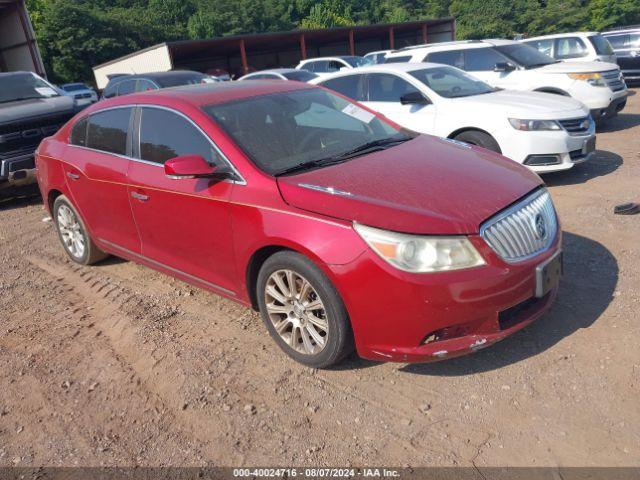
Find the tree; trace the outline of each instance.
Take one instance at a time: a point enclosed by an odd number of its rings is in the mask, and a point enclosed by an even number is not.
[[[312,6],[308,16],[301,21],[301,27],[309,29],[326,28],[354,25],[355,23],[352,17],[350,6],[338,0],[326,0]]]
[[[618,0],[614,1],[608,0],[594,0],[590,2],[588,10],[590,27],[595,30],[604,30],[615,26],[628,25],[640,23],[640,1],[636,0]]]

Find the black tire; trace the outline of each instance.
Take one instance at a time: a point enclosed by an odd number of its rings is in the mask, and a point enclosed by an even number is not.
[[[55,199],[52,211],[53,221],[60,241],[67,255],[75,262],[84,265],[90,265],[100,261],[108,257],[108,254],[99,249],[92,240],[81,217],[73,205],[64,195],[60,195]],[[74,254],[73,249],[65,240],[59,217],[60,209],[68,209],[72,214],[74,220],[78,223],[77,234],[82,237],[84,244],[84,248],[81,254]]]
[[[470,130],[461,133],[455,136],[454,139],[460,141],[473,145],[479,146],[497,153],[501,153],[501,149],[495,139],[490,135],[486,133],[480,131],[474,130]]]
[[[353,335],[347,311],[337,291],[327,276],[310,260],[301,254],[290,251],[282,251],[276,253],[267,259],[262,266],[258,275],[256,288],[258,303],[262,318],[271,336],[282,350],[293,359],[300,363],[313,368],[327,368],[339,362],[354,349]],[[289,270],[301,277],[297,280],[307,280],[324,306],[325,320],[329,326],[324,339],[324,347],[317,353],[302,353],[292,348],[276,330],[267,310],[266,290],[267,284],[273,274],[282,270]]]

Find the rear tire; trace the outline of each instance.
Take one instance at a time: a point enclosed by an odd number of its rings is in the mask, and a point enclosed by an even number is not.
[[[327,276],[311,261],[303,255],[289,251],[281,251],[268,258],[261,267],[257,281],[257,297],[261,316],[271,336],[284,352],[298,362],[313,368],[326,368],[337,363],[353,351],[353,336],[350,323],[346,309],[337,291]]]
[[[81,217],[66,196],[60,195],[55,199],[52,211],[53,219],[60,240],[67,255],[75,262],[84,265],[90,265],[106,258],[108,254],[100,250],[94,243],[90,237]]]
[[[474,130],[470,130],[461,133],[455,136],[454,139],[460,141],[473,145],[479,146],[497,153],[501,153],[501,149],[495,139],[490,135],[486,133],[480,131]]]

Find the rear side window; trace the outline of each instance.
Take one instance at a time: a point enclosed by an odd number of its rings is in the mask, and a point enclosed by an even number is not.
[[[223,162],[211,143],[196,127],[183,117],[173,112],[154,108],[143,108],[140,122],[140,157],[144,160],[160,164],[164,164],[167,160],[184,155],[200,155],[212,165],[219,165]]]
[[[405,80],[395,75],[389,74],[368,74],[368,99],[372,102],[400,102],[401,97],[407,94],[412,93],[419,92],[418,89]]]
[[[402,56],[388,57],[384,59],[384,63],[409,63],[412,58],[411,54],[407,56]]]
[[[629,44],[629,38],[630,38],[628,34],[623,34],[621,35],[607,35],[606,38],[612,46],[613,48],[618,49],[628,48]]]
[[[304,65],[302,68],[308,70],[312,72],[316,72],[323,73],[329,72],[329,62],[327,61],[313,61],[315,62],[310,62]]]
[[[560,59],[580,58],[586,56],[588,53],[587,47],[581,38],[573,37],[568,37],[566,38],[559,38],[555,40],[555,58]]]
[[[505,62],[508,60],[498,52],[491,48],[480,48],[476,49],[464,50],[464,62],[465,70],[470,71],[493,71],[497,63]]]
[[[78,146],[86,146],[87,134],[88,117],[85,117],[76,122],[71,131],[70,138],[70,144]]]
[[[453,51],[444,51],[434,52],[427,55],[424,60],[425,61],[453,66],[464,70],[464,58],[462,50],[455,50]]]
[[[346,65],[341,62],[333,60],[328,62],[328,72],[336,72],[345,67]]]
[[[117,92],[118,96],[120,96],[130,94],[134,92],[136,83],[136,80],[127,80],[118,84],[117,88]]]
[[[87,146],[90,148],[110,153],[122,155],[126,155],[127,134],[129,127],[132,108],[118,108],[92,114],[89,118],[89,123],[87,133]]]
[[[156,90],[157,88],[153,83],[147,80],[143,79],[139,79],[136,84],[135,87],[135,92],[142,92],[152,90]]]
[[[350,76],[341,77],[329,80],[320,84],[325,87],[326,87],[354,100],[359,101],[364,101],[363,83],[364,75],[348,75]]]

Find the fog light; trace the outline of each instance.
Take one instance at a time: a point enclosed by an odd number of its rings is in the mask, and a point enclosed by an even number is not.
[[[559,155],[530,155],[525,159],[524,164],[530,166],[543,166],[559,164],[560,163],[560,159]]]

